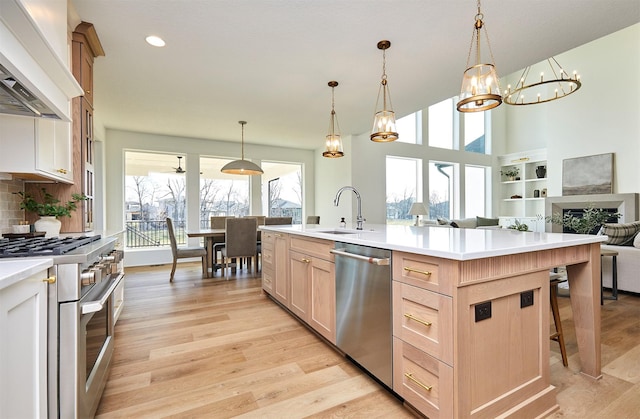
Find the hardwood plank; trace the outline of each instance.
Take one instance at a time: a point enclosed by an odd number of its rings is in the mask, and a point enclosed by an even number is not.
[[[219,278],[201,278],[200,264],[180,264],[173,283],[168,282],[169,265],[127,269],[124,309],[116,326],[116,346],[109,379],[97,413],[98,418],[128,417],[145,418],[309,417],[314,418],[339,417],[405,418],[414,416],[400,401],[262,293],[259,279],[245,272],[229,282]],[[551,418],[597,418],[601,417],[632,418],[640,411],[640,296],[621,293],[618,301],[607,300],[601,310],[603,379],[595,381],[581,374],[570,298],[560,298],[559,303],[569,358],[569,368],[562,367],[558,344],[550,340],[551,383],[557,387],[557,398],[560,408]]]

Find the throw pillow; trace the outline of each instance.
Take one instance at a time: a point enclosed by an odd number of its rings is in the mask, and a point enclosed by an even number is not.
[[[476,223],[476,219],[474,218],[467,218],[463,219],[458,219],[452,220],[451,226],[458,228],[476,228],[477,224]],[[455,226],[452,224],[456,224]]]
[[[455,221],[451,221],[450,226],[454,228],[459,228],[459,226]]]
[[[640,248],[640,233],[637,233],[635,237],[633,242],[633,246],[637,248]]]
[[[476,216],[477,224],[478,227],[483,226],[495,226],[499,225],[499,219],[497,218],[488,218]]]
[[[451,221],[443,217],[438,217],[437,219],[437,223],[441,225],[450,225]]]
[[[640,221],[629,223],[608,223],[604,224],[601,230],[602,234],[608,236],[608,240],[603,243],[614,245],[631,245],[633,242],[636,235],[640,230]]]

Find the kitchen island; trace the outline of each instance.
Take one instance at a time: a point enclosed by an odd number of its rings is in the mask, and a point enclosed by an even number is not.
[[[393,391],[415,409],[430,417],[543,417],[556,410],[555,390],[549,379],[549,270],[563,265],[567,268],[582,373],[594,379],[601,377],[599,284],[600,266],[600,243],[606,237],[570,234],[524,232],[510,230],[446,229],[441,228],[375,225],[361,231],[329,227],[296,225],[292,226],[263,226],[263,288],[282,305],[317,331],[308,318],[321,318],[325,329],[319,331],[322,336],[335,336],[335,286],[335,282],[324,286],[313,279],[316,262],[334,262],[333,255],[327,249],[347,243],[392,250],[393,334]],[[334,268],[324,265],[323,277],[326,283]],[[300,267],[299,259],[310,266],[307,275]],[[305,310],[304,295],[311,299],[309,310]]]

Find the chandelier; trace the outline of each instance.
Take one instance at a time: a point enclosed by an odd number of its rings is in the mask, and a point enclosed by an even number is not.
[[[525,68],[517,84],[514,89],[509,84],[504,92],[503,101],[510,105],[528,105],[548,102],[565,97],[577,91],[581,86],[580,76],[574,70],[573,75],[569,75],[553,56],[547,60],[551,75],[549,79],[545,80],[545,74],[541,71],[539,80],[535,80],[531,82],[527,82],[531,69],[531,65]]]

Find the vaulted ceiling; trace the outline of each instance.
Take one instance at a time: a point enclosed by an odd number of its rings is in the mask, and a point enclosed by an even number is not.
[[[96,59],[94,77],[96,124],[109,128],[208,139],[240,141],[239,120],[247,120],[245,142],[312,149],[320,147],[328,130],[331,98],[328,82],[336,79],[335,104],[342,135],[366,133],[371,127],[382,67],[382,53],[375,45],[382,39],[391,40],[386,66],[394,110],[399,118],[458,93],[466,63],[478,3],[468,0],[71,0],[80,20],[93,23],[107,55]],[[639,0],[484,0],[481,5],[498,73],[502,76],[636,23],[640,21]],[[144,41],[147,35],[158,35],[167,42],[164,48],[151,47]]]

